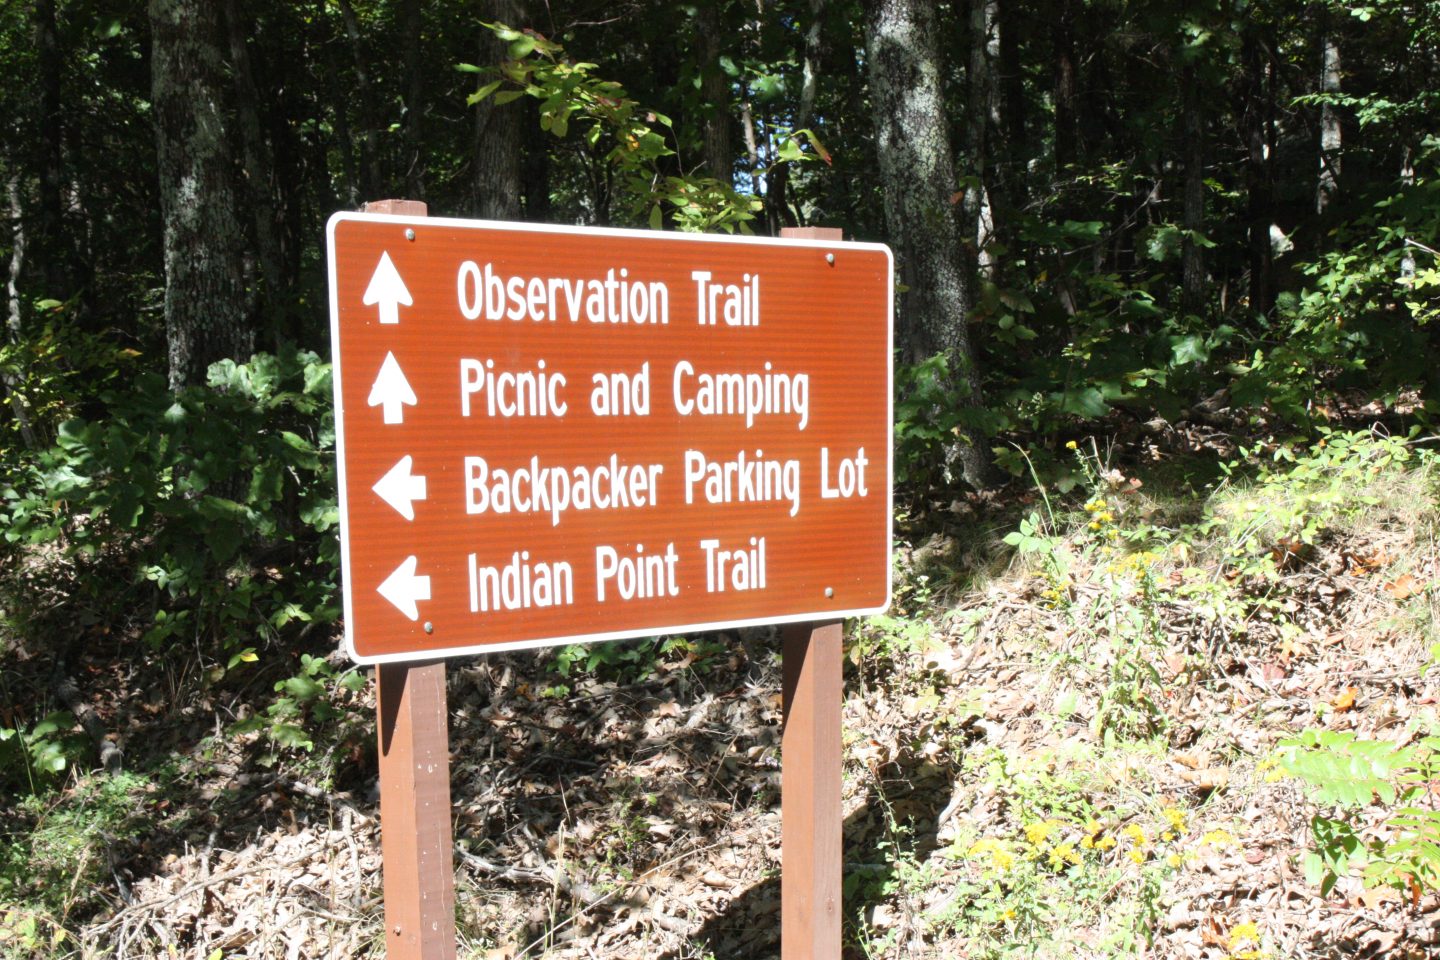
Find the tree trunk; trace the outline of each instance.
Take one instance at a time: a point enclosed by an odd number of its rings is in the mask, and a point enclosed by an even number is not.
[[[358,121],[361,133],[359,140],[360,161],[359,165],[358,190],[360,196],[372,198],[380,197],[388,192],[382,189],[382,177],[378,152],[375,113],[373,107],[368,62],[361,45],[362,33],[351,0],[339,0],[339,6],[352,53],[355,75],[355,98]],[[343,105],[336,109],[341,113],[345,109]],[[349,150],[347,142],[343,148]],[[352,205],[358,203],[352,199]]]
[[[406,196],[410,199],[424,199],[425,175],[426,169],[423,132],[424,103],[423,50],[423,12],[421,0],[404,0],[405,68],[408,80],[405,101],[404,135]]]
[[[734,162],[730,88],[729,78],[718,62],[723,51],[721,42],[724,36],[720,15],[720,5],[716,3],[702,3],[696,9],[696,28],[700,48],[701,94],[704,102],[702,159],[707,175],[726,183],[732,182]]]
[[[521,199],[524,188],[521,159],[525,141],[526,97],[503,105],[496,105],[492,96],[476,104],[474,173],[473,182],[474,207],[479,218],[496,220],[519,220],[521,213]],[[525,25],[527,18],[523,0],[487,0],[483,7],[482,19],[518,28]],[[499,66],[508,58],[507,45],[487,29],[482,29],[479,66]],[[491,81],[490,77],[482,74],[480,81],[482,85]]]
[[[13,174],[8,178],[7,195],[11,228],[11,252],[7,284],[7,309],[6,332],[10,343],[17,343],[23,336],[23,324],[19,286],[20,276],[24,269],[26,238],[23,226],[23,215],[19,175]],[[38,442],[25,401],[19,394],[17,378],[7,370],[0,370],[10,406],[27,449],[36,449]]]
[[[1053,52],[1052,93],[1054,116],[1054,160],[1057,177],[1063,177],[1067,169],[1076,162],[1078,145],[1078,68],[1074,26],[1074,0],[1060,0],[1051,27]]]
[[[39,87],[39,190],[36,228],[32,246],[31,260],[39,267],[44,296],[64,300],[71,294],[68,261],[64,232],[64,207],[63,192],[64,166],[63,149],[65,120],[61,106],[63,58],[60,49],[54,0],[35,0],[33,15]]]
[[[796,130],[809,128],[814,120],[814,108],[818,85],[818,73],[823,53],[822,34],[826,0],[809,0],[810,22],[805,34],[804,56],[802,62],[802,86],[793,125]],[[772,166],[767,177],[767,188],[765,200],[767,211],[767,225],[775,235],[785,227],[800,226],[800,221],[788,198],[790,163],[777,163]],[[727,169],[734,170],[732,156]]]
[[[526,116],[522,122],[522,158],[521,179],[524,202],[523,215],[527,221],[538,223],[552,222],[552,205],[550,193],[550,178],[551,164],[549,152],[552,138],[538,126],[538,109],[533,105],[527,105]]]
[[[254,78],[247,45],[247,33],[236,0],[223,0],[228,45],[233,72],[239,136],[244,169],[245,201],[251,211],[259,270],[258,290],[252,283],[250,312],[252,316],[264,318],[274,333],[279,334],[285,329],[280,317],[286,310],[281,249],[277,234],[276,211],[273,188],[275,179],[272,155],[261,126],[258,91]]]
[[[1327,102],[1321,106],[1321,129],[1319,151],[1319,169],[1316,196],[1316,213],[1323,213],[1338,191],[1341,168],[1342,131],[1340,115],[1333,105]],[[1342,89],[1340,48],[1337,33],[1329,23],[1328,16],[1323,20],[1322,59],[1320,78],[1320,92],[1324,94],[1338,94]]]
[[[973,238],[976,266],[986,277],[993,274],[993,264],[986,246],[994,227],[989,195],[990,130],[998,124],[998,91],[995,80],[994,64],[999,55],[999,40],[996,28],[998,9],[997,0],[971,0],[970,17],[970,58],[968,74],[968,99],[966,113],[966,151],[970,159],[969,173],[975,182],[966,189],[964,207],[967,236]]]
[[[224,358],[247,359],[254,350],[254,333],[246,310],[245,235],[237,214],[239,207],[231,148],[226,137],[227,118],[222,108],[230,82],[220,50],[223,36],[220,5],[208,0],[149,0],[149,15],[152,31],[152,108],[156,129],[166,285],[165,312],[171,388],[203,382],[208,364]]]
[[[937,52],[933,0],[870,0],[866,5],[866,48],[887,232],[896,250],[904,292],[899,302],[898,340],[903,362],[914,363],[941,353],[948,362],[957,404],[974,408],[982,403],[980,379],[967,328],[970,296],[957,213],[952,198],[956,189],[952,149],[941,83],[942,71]],[[981,433],[974,431],[951,454],[965,479],[976,487],[989,484],[991,467]]]
[[[1252,28],[1246,31],[1242,43],[1242,57],[1246,88],[1244,123],[1247,151],[1246,173],[1249,264],[1249,306],[1260,315],[1268,313],[1274,297],[1271,286],[1272,254],[1270,227],[1272,220],[1268,97],[1271,93],[1266,84],[1266,50]]]
[[[1007,162],[1003,177],[1007,190],[1005,198],[1018,205],[1024,201],[1025,167],[1030,155],[1026,142],[1026,101],[1019,39],[1021,30],[1015,10],[1017,0],[999,0],[997,7],[997,26],[999,38],[998,82],[1001,94],[1002,128],[1005,132],[1004,158]]]
[[[1182,311],[1188,314],[1198,314],[1203,310],[1206,299],[1206,279],[1202,247],[1192,237],[1203,232],[1205,191],[1204,176],[1205,143],[1201,96],[1198,87],[1198,72],[1192,63],[1181,70],[1182,132],[1184,159],[1184,178],[1182,225],[1186,232],[1181,251],[1182,269]]]

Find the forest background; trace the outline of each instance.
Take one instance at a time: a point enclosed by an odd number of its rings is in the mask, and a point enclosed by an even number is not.
[[[6,285],[0,416],[0,808],[0,914],[13,938],[59,950],[135,906],[127,884],[162,860],[133,824],[86,834],[83,822],[188,776],[179,760],[208,735],[240,752],[215,769],[280,771],[267,782],[356,791],[374,757],[365,737],[365,678],[334,657],[339,598],[322,224],[331,213],[390,196],[426,200],[433,215],[775,235],[784,226],[825,225],[896,251],[896,506],[905,561],[896,616],[855,630],[853,659],[927,656],[926,623],[960,607],[979,569],[1016,553],[1050,593],[1025,599],[1045,610],[1075,601],[1079,568],[1051,498],[1073,496],[1082,536],[1116,523],[1115,484],[1168,492],[1194,506],[1233,477],[1278,485],[1277,465],[1298,463],[1340,503],[1362,487],[1355,463],[1415,461],[1432,426],[1440,223],[1440,6],[1429,2],[1032,0],[654,3],[152,0],[33,0],[0,8]],[[1097,736],[1163,737],[1158,648],[1113,668],[1091,725]],[[667,639],[546,654],[545,675],[640,682],[669,657],[705,660],[708,641]],[[1265,596],[1330,529],[1317,508],[1289,513],[1258,553]],[[869,889],[856,942],[878,950],[932,932],[876,921],[876,902],[905,895],[894,864]],[[1369,839],[1332,834],[1315,882],[1329,890]],[[1440,856],[1369,879],[1405,891],[1432,887]],[[1161,537],[1153,509],[1122,538],[1140,555]],[[916,573],[936,537],[965,541],[939,567]],[[985,929],[1022,933],[999,906]],[[1229,925],[1208,946],[1244,953]],[[193,730],[197,702],[215,730]]]

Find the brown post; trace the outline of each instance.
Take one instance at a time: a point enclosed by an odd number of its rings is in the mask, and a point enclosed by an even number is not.
[[[782,960],[839,960],[841,953],[842,841],[841,774],[842,628],[841,621],[791,624],[783,629],[782,831]]]
[[[843,699],[842,670],[842,623],[837,620],[790,624],[783,629],[781,955],[783,960],[839,960],[841,955],[842,881],[842,762],[841,711]],[[781,237],[841,241],[839,228],[782,228]]]
[[[456,956],[455,903],[449,779],[448,722],[445,662],[379,664],[376,669],[383,883],[386,953],[388,960],[453,960]],[[387,200],[365,204],[365,212],[425,217],[428,207],[421,201]]]

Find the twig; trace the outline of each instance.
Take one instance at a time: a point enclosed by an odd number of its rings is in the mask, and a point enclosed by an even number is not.
[[[558,931],[575,922],[587,913],[614,898],[620,893],[620,888],[616,888],[586,903],[561,922],[524,947],[516,956],[516,960],[527,956],[531,950],[553,937]],[[647,870],[636,878],[630,886],[635,886],[644,882],[654,874],[676,864],[720,846],[731,843],[731,838],[725,838],[675,856]]]
[[[317,851],[309,851],[278,863],[264,863],[215,875],[188,885],[176,893],[156,900],[147,901],[127,907],[101,925],[89,929],[86,934],[92,938],[110,930],[117,924],[133,915],[167,906],[180,900],[199,890],[245,876],[273,869],[281,869],[314,857]]]

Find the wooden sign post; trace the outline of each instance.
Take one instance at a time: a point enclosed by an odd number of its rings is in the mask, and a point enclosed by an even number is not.
[[[782,632],[783,693],[782,700],[782,874],[781,878],[782,960],[837,960],[841,956],[843,856],[842,787],[842,621],[832,620],[788,625]],[[784,228],[780,235],[787,238],[840,241],[843,233],[837,228]]]
[[[380,663],[376,669],[381,832],[386,955],[391,960],[452,960],[456,957],[455,898],[452,848],[446,664],[442,661]],[[420,201],[388,200],[365,204],[365,212],[424,217],[428,207]]]
[[[885,610],[890,600],[893,262],[885,246],[841,241],[838,231],[791,231],[778,240],[429,218],[422,204],[389,201],[332,217],[327,228],[345,642],[354,660],[378,665],[383,851],[390,956],[428,959],[454,956],[453,883],[443,657],[755,625],[785,624],[783,940],[785,960],[835,960],[840,945],[840,620]]]

